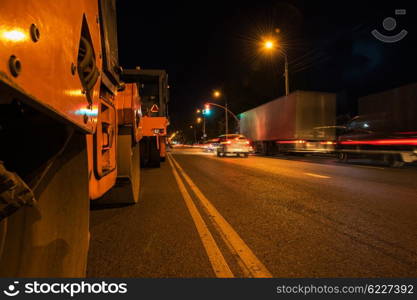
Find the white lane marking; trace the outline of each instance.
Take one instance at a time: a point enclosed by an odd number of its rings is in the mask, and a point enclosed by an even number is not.
[[[199,235],[204,247],[215,274],[219,278],[233,278],[234,276],[218,246],[204,221],[193,201],[176,169],[171,160],[171,155],[168,155],[168,160],[170,164],[175,178],[180,191],[196,227]]]
[[[207,213],[210,220],[216,225],[215,228],[220,230],[220,233],[223,238],[227,240],[226,245],[233,247],[233,252],[237,254],[247,269],[254,278],[272,278],[272,275],[260,260],[256,256],[239,235],[210,202],[181,167],[174,158],[170,155],[172,161],[179,171],[194,193]]]
[[[332,177],[320,175],[319,174],[309,173],[303,173],[306,175],[317,178],[328,179]]]

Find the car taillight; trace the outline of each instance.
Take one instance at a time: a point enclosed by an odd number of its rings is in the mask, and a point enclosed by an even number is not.
[[[341,141],[340,144],[345,145],[361,145],[359,144],[366,145],[383,145],[387,146],[398,145],[417,145],[417,139],[381,139],[379,140],[355,140]]]

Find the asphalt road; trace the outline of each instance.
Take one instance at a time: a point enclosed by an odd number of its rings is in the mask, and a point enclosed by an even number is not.
[[[246,159],[233,157],[221,158],[204,154],[194,149],[173,150],[171,159],[164,163],[160,169],[144,169],[142,174],[141,201],[138,205],[108,209],[102,208],[91,211],[91,240],[87,276],[96,277],[255,277],[417,277],[417,167],[407,167],[395,169],[379,165],[337,163],[333,158],[299,157],[285,157],[269,158],[252,156]]]

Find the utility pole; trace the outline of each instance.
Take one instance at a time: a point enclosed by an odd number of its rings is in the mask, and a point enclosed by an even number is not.
[[[228,132],[228,107],[227,96],[223,94],[218,90],[214,90],[213,94],[214,98],[218,98],[218,99],[223,97],[225,101],[225,106],[221,108],[225,108],[225,133],[227,136]]]
[[[281,51],[284,56],[285,62],[285,69],[284,73],[285,79],[285,92],[286,96],[288,96],[290,92],[289,82],[288,59],[284,48],[283,50],[277,42],[277,40],[271,39],[264,41],[263,46],[264,51],[268,51],[270,53],[274,53],[271,51],[275,51],[277,48],[281,48]],[[278,33],[281,31],[277,28],[276,30],[275,28],[275,32]]]
[[[203,141],[205,141],[206,137],[206,128],[205,117],[203,114]]]
[[[239,120],[237,116],[225,106],[224,106],[216,103],[210,102],[206,104],[211,105],[218,107],[219,107],[225,110],[226,113],[231,114],[236,121],[237,127],[237,131],[239,131]],[[226,104],[227,106],[227,101]],[[227,118],[226,120],[228,120]]]
[[[197,139],[196,126],[193,126],[194,134],[194,143],[197,144]]]
[[[190,125],[190,129],[194,130],[193,131],[194,137],[194,144],[197,144],[197,139],[196,130],[196,126],[194,125]]]
[[[225,108],[226,106],[225,113],[225,132],[227,136],[228,133],[228,106],[227,97],[225,96],[224,95],[225,99]]]

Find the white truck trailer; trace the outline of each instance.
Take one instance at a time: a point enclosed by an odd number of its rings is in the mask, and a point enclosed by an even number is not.
[[[326,153],[333,152],[335,147],[336,115],[336,95],[331,93],[316,92],[310,91],[295,91],[289,95],[271,101],[245,112],[240,114],[240,132],[253,142],[255,151],[267,155],[278,153]]]

